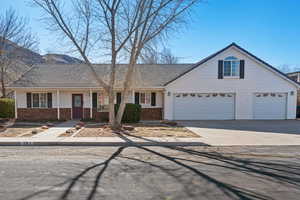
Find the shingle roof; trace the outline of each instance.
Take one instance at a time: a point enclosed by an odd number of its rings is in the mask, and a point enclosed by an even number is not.
[[[89,87],[98,87],[97,83],[93,78],[90,71],[89,67],[83,64],[43,64],[41,65],[37,65],[33,67],[18,80],[8,86],[12,88],[17,87]],[[164,84],[173,79],[188,69],[193,66],[191,64],[159,65],[154,65],[140,64],[136,66],[135,77],[133,82],[134,86],[139,88],[156,87],[160,87],[164,86]],[[108,82],[109,79],[110,65],[106,64],[98,64],[93,66],[98,74],[104,81]],[[122,87],[123,80],[127,70],[127,65],[121,64],[117,66],[116,81],[115,87]]]

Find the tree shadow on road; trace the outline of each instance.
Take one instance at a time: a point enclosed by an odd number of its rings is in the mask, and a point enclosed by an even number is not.
[[[141,137],[131,135],[125,132],[123,132],[118,135],[130,145],[127,147],[120,147],[110,156],[103,162],[91,166],[86,168],[74,177],[55,186],[60,187],[66,186],[66,188],[58,199],[61,200],[71,199],[70,196],[74,187],[90,170],[95,169],[99,170],[96,175],[92,186],[88,194],[85,199],[90,200],[95,199],[99,187],[104,173],[109,170],[109,166],[114,159],[128,160],[152,167],[173,178],[177,183],[182,184],[184,191],[188,196],[193,197],[195,187],[191,190],[192,181],[186,183],[182,178],[187,173],[178,174],[174,168],[171,169],[163,166],[162,162],[155,163],[139,158],[123,154],[124,149],[129,148],[136,148],[142,151],[158,157],[163,160],[167,161],[175,167],[194,174],[194,178],[200,179],[213,185],[215,189],[228,199],[240,199],[251,200],[255,199],[264,200],[275,199],[265,194],[264,191],[255,191],[238,184],[233,184],[211,175],[205,171],[205,167],[214,167],[221,171],[226,169],[234,172],[238,172],[254,178],[260,180],[270,181],[286,185],[300,191],[300,165],[296,163],[283,163],[275,161],[264,161],[257,159],[248,159],[235,156],[229,156],[219,152],[209,151],[198,151],[191,148],[176,146],[163,146],[158,142]],[[141,145],[132,141],[132,137],[148,141],[155,142],[157,147],[161,147],[181,154],[184,156],[171,155],[155,150],[152,148]],[[39,191],[26,197],[21,200],[28,200],[43,193],[51,191],[51,187],[49,190]],[[129,166],[128,162],[122,164]]]

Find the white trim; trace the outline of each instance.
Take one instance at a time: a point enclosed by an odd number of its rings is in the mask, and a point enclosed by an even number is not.
[[[17,106],[17,92],[15,89],[14,93],[15,107],[15,119],[19,118],[18,117]]]
[[[132,102],[134,105],[135,101],[135,90],[132,90]]]
[[[90,119],[94,118],[93,117],[93,107],[92,102],[93,104],[93,100],[92,97],[93,99],[92,93],[93,95],[91,88],[90,91]]]
[[[60,93],[58,89],[57,91],[57,117],[59,121],[60,119]]]

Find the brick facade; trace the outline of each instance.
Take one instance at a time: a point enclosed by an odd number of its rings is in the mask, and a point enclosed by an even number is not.
[[[57,109],[55,108],[18,108],[18,119],[21,120],[32,121],[49,120],[57,120]]]
[[[164,109],[160,108],[142,108],[141,115],[141,120],[162,120],[162,110]]]
[[[71,120],[72,118],[71,113],[72,115],[71,108],[60,108],[60,119],[63,120]]]
[[[18,119],[21,120],[31,121],[48,120],[57,120],[57,108],[47,108],[43,109],[37,108],[39,109],[33,108],[18,108]],[[161,120],[162,118],[162,108],[142,108],[141,116],[141,120]],[[104,122],[108,121],[108,112],[99,112],[98,113],[96,109],[93,109],[93,119],[95,119],[98,121]],[[72,115],[71,108],[60,108],[60,119],[63,120],[68,120],[72,119]],[[90,119],[90,109],[88,108],[84,108],[84,110],[83,115],[84,119]]]
[[[109,118],[109,113],[107,112],[97,112],[97,109],[94,108],[93,111],[93,119],[96,119],[102,122],[107,122]]]

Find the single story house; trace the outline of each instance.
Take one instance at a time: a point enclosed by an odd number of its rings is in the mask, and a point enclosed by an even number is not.
[[[138,64],[135,71],[132,92],[127,102],[139,104],[142,106],[142,120],[158,120],[162,119],[175,120],[223,120],[246,119],[295,119],[296,113],[297,91],[299,87],[298,83],[290,79],[278,70],[234,43],[195,64],[154,65]],[[107,119],[108,115],[107,111],[108,97],[92,77],[88,68],[84,64],[72,65],[53,65],[36,65],[8,87],[15,92],[16,119],[25,120],[86,119],[93,118],[101,120]],[[117,68],[116,93],[116,104],[120,101],[123,77],[127,69],[126,65],[119,64]],[[104,80],[108,81],[110,65],[100,64],[93,67]]]

